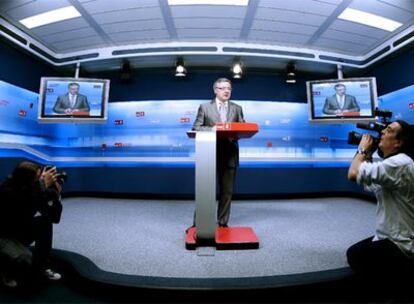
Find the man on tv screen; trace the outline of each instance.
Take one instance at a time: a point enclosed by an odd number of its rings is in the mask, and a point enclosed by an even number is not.
[[[346,87],[343,83],[339,83],[334,86],[335,90],[335,94],[326,98],[325,103],[323,109],[323,113],[329,115],[334,115],[341,116],[345,113],[352,112],[360,112],[360,108],[357,102],[355,97],[346,93]]]
[[[58,114],[64,114],[68,115],[73,114],[79,112],[84,112],[89,113],[90,107],[86,96],[78,93],[80,88],[79,83],[70,83],[68,86],[68,93],[58,96],[57,100],[54,106],[53,111]]]

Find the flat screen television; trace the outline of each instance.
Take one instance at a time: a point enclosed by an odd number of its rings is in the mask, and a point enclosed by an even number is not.
[[[109,92],[109,87],[110,81],[105,79],[71,78],[41,77],[38,118],[39,122],[83,122],[87,123],[100,122],[105,122],[107,119],[107,107]]]
[[[375,120],[375,116],[374,111],[377,106],[377,98],[376,81],[375,77],[367,77],[363,78],[353,78],[325,80],[307,81],[307,95],[309,110],[309,120],[312,122],[330,123],[353,122],[363,121],[366,120],[371,121]]]

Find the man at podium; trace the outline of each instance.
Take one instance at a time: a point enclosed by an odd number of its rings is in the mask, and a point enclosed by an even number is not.
[[[239,155],[238,140],[229,138],[218,138],[216,151],[217,159],[217,173],[219,185],[219,199],[217,219],[219,227],[227,227],[230,216],[230,209],[236,170],[239,164]],[[202,104],[199,107],[197,115],[192,129],[196,131],[211,130],[217,123],[232,122],[244,122],[242,107],[230,101],[232,89],[232,85],[230,80],[226,78],[219,78],[214,82],[213,87],[215,97],[211,102]]]

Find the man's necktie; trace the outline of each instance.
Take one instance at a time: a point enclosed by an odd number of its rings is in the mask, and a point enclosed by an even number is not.
[[[220,116],[221,122],[226,122],[227,118],[226,119],[227,113],[226,108],[224,103],[221,103],[219,108],[220,110]]]

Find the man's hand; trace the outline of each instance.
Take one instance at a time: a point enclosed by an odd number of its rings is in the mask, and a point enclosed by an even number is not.
[[[56,176],[57,170],[56,172],[56,167],[52,167],[48,168],[43,168],[40,178],[44,183],[46,188],[48,188],[52,186],[56,183]]]
[[[72,109],[68,108],[69,109],[65,109],[64,113],[65,111],[65,114],[72,114],[73,110],[72,112]]]
[[[365,134],[363,135],[358,148],[367,151],[371,151],[373,147],[373,142],[374,144],[373,138],[372,136],[368,134]]]

